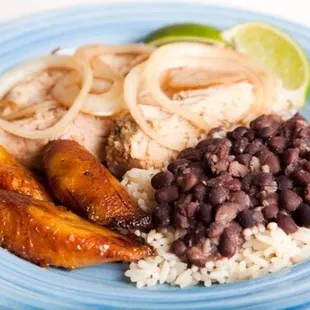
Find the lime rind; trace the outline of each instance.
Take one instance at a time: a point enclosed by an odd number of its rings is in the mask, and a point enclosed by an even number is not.
[[[176,24],[170,25],[160,28],[149,35],[144,39],[144,42],[157,46],[173,42],[182,41],[190,41],[210,43],[210,44],[225,45],[225,41],[223,40],[222,35],[220,30],[214,27],[196,23],[184,23],[180,24]]]
[[[222,32],[222,37],[230,43],[233,47],[241,52],[245,52],[253,56],[257,56],[261,55],[267,66],[271,68],[283,82],[284,86],[293,93],[299,93],[301,99],[300,106],[302,106],[305,102],[310,89],[310,66],[308,58],[303,48],[286,33],[269,24],[257,22],[253,22],[251,23],[241,24]],[[267,49],[264,57],[263,48]],[[288,63],[287,68],[282,65]],[[285,57],[291,61],[285,61]],[[279,57],[275,57],[278,53]]]

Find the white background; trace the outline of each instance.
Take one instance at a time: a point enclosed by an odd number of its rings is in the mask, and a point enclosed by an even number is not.
[[[244,8],[286,18],[310,26],[310,6],[309,0],[187,0],[187,2],[192,2],[209,3],[221,5],[226,5],[240,8]],[[7,21],[22,16],[43,11],[81,4],[111,2],[132,2],[132,0],[52,0],[0,0],[0,21]],[[158,0],[140,0],[140,2],[154,2]]]

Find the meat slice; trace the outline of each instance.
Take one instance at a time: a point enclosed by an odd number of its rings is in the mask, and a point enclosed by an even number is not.
[[[132,168],[141,168],[145,169],[150,167],[161,168],[177,155],[177,152],[166,148],[162,146],[154,140],[148,137],[140,128],[129,114],[118,119],[108,139],[106,150],[106,159],[107,165],[110,171],[117,176],[122,176],[128,170]],[[162,112],[158,107],[142,105],[140,107],[149,123],[156,129],[158,133],[163,135],[168,141],[173,139],[174,146],[177,142],[181,149],[191,146],[197,143],[201,133],[188,122],[180,117]]]
[[[19,108],[38,104],[53,99],[49,93],[54,84],[64,73],[58,70],[49,70],[30,76],[12,88],[5,98],[0,102],[2,115],[7,115]],[[60,139],[70,139],[76,141],[84,146],[98,158],[103,161],[105,158],[104,150],[113,122],[106,118],[80,113],[61,133],[54,136],[49,140]],[[42,164],[42,153],[43,147],[50,141],[45,139],[41,140],[26,139],[11,134],[5,131],[0,128],[0,144],[19,161],[23,164],[31,168],[40,168]],[[13,121],[13,122],[26,129],[44,129],[53,125],[66,113],[66,109],[59,105],[51,109],[46,109],[38,112],[31,117]]]
[[[105,157],[104,151],[108,136],[113,125],[112,121],[108,119],[80,113],[74,120],[74,121],[67,126],[63,132],[49,140],[60,139],[68,139],[76,141],[85,147],[99,159],[103,161]],[[4,146],[8,152],[15,156],[17,160],[28,167],[35,168],[40,168],[42,164],[42,155],[43,147],[49,142],[46,139],[40,140],[27,139],[13,135],[5,131],[0,129],[0,145]],[[32,129],[43,129],[49,127],[55,123],[59,118],[63,116],[66,111],[67,110],[61,107],[58,107],[35,114],[33,117],[25,119],[13,121],[23,128]]]

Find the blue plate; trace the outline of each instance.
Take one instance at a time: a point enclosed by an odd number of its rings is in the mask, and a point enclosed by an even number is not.
[[[167,286],[138,290],[123,277],[127,264],[109,264],[70,272],[56,269],[42,269],[15,256],[4,250],[0,250],[0,308],[29,309],[40,308],[57,309],[181,309],[310,309],[310,261],[302,263],[284,271],[258,279],[208,288],[202,286],[182,289]],[[290,22],[272,17],[229,8],[191,4],[165,2],[153,4],[117,4],[81,7],[37,15],[0,26],[0,71],[2,72],[11,66],[30,58],[46,54],[56,47],[73,47],[90,42],[120,43],[137,41],[151,31],[168,23],[183,22],[202,22],[222,28],[227,28],[242,22],[253,21],[270,22],[290,33],[304,48],[310,55],[310,29]]]

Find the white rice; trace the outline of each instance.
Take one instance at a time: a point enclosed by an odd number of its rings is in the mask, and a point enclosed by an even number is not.
[[[242,280],[246,280],[281,270],[310,257],[310,229],[305,228],[301,228],[294,234],[288,235],[274,223],[269,223],[266,230],[264,225],[250,229],[243,230],[245,241],[237,253],[231,259],[224,259],[214,262],[208,262],[204,268],[199,268],[195,266],[190,267],[169,251],[170,246],[173,241],[181,236],[184,232],[170,228],[153,230],[147,234],[141,233],[137,231],[137,235],[141,235],[150,244],[157,250],[157,256],[129,264],[129,269],[124,273],[138,288],[154,286],[158,284],[168,283],[173,286],[178,286],[182,288],[202,283],[206,286],[210,286],[215,283],[229,283]],[[143,209],[150,212],[154,205],[153,196],[154,192],[150,184],[150,180],[157,171],[153,169],[146,170],[138,169],[133,169],[126,173],[122,182]]]

